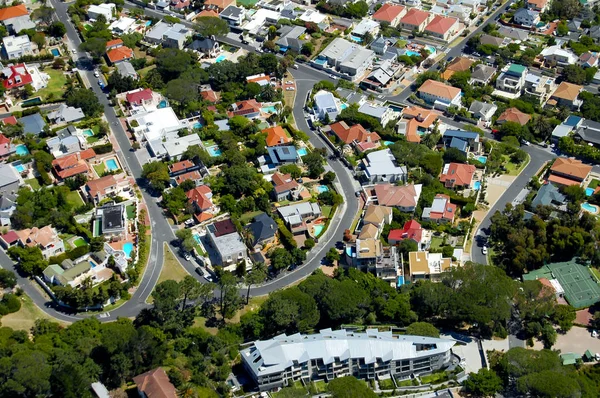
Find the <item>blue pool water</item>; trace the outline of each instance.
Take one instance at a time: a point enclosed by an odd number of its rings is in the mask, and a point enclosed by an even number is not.
[[[383,142],[384,146],[389,146],[395,143],[391,141],[385,141]]]
[[[93,131],[90,129],[85,129],[87,130],[83,130],[82,133],[85,136],[90,137],[94,135]]]
[[[193,234],[193,237],[195,241],[199,244],[201,243],[201,240],[199,235],[197,234]]]
[[[146,27],[152,25],[152,21],[147,21],[145,24]]]
[[[323,231],[324,227],[324,225],[323,224],[313,225],[314,231],[314,236],[317,237],[321,235]]]
[[[21,164],[13,164],[14,168],[20,173],[23,173],[21,172],[25,171],[25,166]]]
[[[413,56],[419,56],[420,58],[421,54],[419,52],[411,51],[412,50],[407,50],[405,53],[405,55],[410,56],[408,57]]]
[[[192,129],[198,129],[202,128],[203,124],[202,126],[202,123],[198,122],[195,122],[192,127],[194,128]]]
[[[261,108],[261,109],[263,113],[269,113],[273,114],[277,112],[275,106],[268,106]]]
[[[350,37],[352,41],[359,43],[362,43],[363,41],[363,39],[362,38],[351,35]]]
[[[157,107],[158,108],[160,109],[165,108],[168,106],[168,102],[166,100],[162,100]]]
[[[297,154],[300,156],[304,156],[308,153],[306,148],[301,148],[297,150]]]
[[[214,145],[212,146],[206,148],[206,149],[210,156],[215,157],[221,156],[222,154],[222,152],[218,145]]]
[[[593,214],[598,214],[598,208],[595,206],[591,205],[587,202],[585,202],[581,204],[581,208]]]
[[[109,171],[114,171],[119,169],[119,168],[115,159],[110,159],[105,162],[105,164],[106,166]]]
[[[216,58],[215,62],[218,63],[223,61],[227,58],[226,57],[225,55],[220,55]]]
[[[29,154],[30,153],[28,149],[25,144],[19,144],[21,145],[17,145],[15,149],[16,149],[16,154],[20,156],[24,156]]]
[[[60,56],[60,51],[58,49],[54,48],[55,49],[51,49],[51,51],[52,55],[56,57],[59,56]]]
[[[347,108],[349,106],[345,103],[342,103],[340,106],[341,110],[343,110]]]
[[[329,190],[330,189],[326,186],[324,185],[320,185],[318,186],[317,187],[317,191],[320,193],[328,192]]]
[[[132,243],[131,242],[127,242],[124,244],[122,249],[125,254],[125,255],[127,258],[131,258],[131,254],[134,248]]]
[[[90,260],[89,262],[91,266],[91,268],[95,268],[97,265],[96,263]]]
[[[485,164],[486,164],[487,160],[487,157],[485,156],[479,156],[476,158],[480,163]]]
[[[585,191],[586,196],[592,196],[594,193],[595,189],[593,188],[586,188]]]
[[[402,276],[398,276],[397,285],[398,287],[402,287],[400,286],[404,285],[404,277]]]
[[[475,190],[479,190],[481,186],[481,182],[480,181],[476,181],[473,186],[474,191]]]
[[[324,58],[318,58],[313,61],[313,62],[320,65],[323,65],[328,61]]]
[[[426,48],[427,48],[431,55],[435,55],[437,51],[436,51],[435,47],[431,46],[426,46]]]

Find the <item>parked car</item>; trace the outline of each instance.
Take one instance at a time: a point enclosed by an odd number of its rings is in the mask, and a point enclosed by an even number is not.
[[[487,246],[484,245],[482,248],[482,253],[483,255],[487,255],[488,253]]]
[[[197,268],[195,269],[198,274],[203,277],[205,276],[205,274],[201,267],[197,266],[199,267],[195,267]]]
[[[96,69],[94,72],[94,76],[97,78],[99,78],[99,76],[100,76],[98,71]]]
[[[184,257],[188,262],[191,258],[191,256],[189,252],[185,252],[183,256],[184,256]]]

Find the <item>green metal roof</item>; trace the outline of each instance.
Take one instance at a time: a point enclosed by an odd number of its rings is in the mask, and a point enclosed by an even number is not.
[[[578,359],[581,359],[581,355],[574,353],[566,353],[560,355],[562,362],[563,365],[574,365]]]
[[[525,66],[517,64],[511,64],[508,70],[508,72],[519,75],[521,75],[525,72],[527,68]]]
[[[550,280],[553,279],[552,272],[548,266],[544,265],[543,267],[537,270],[534,270],[522,275],[522,278],[524,281],[535,280],[542,278],[545,278]]]
[[[89,261],[83,261],[83,262],[76,264],[74,267],[64,271],[63,275],[62,275],[65,280],[69,282],[73,280],[91,269],[91,265]]]
[[[595,357],[593,353],[588,349],[584,354],[584,357],[587,359],[593,359]]]

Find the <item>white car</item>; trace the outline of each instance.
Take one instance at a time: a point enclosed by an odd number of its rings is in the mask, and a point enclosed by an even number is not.
[[[72,49],[71,51],[74,55],[75,53],[76,55],[77,51],[76,49]]]
[[[293,87],[287,87],[286,90],[289,91],[293,91],[296,89]]]
[[[187,252],[185,254],[184,252],[184,257],[188,262],[191,258],[191,255]]]
[[[488,253],[487,246],[483,246],[482,249],[482,253],[483,255],[487,255]]]
[[[96,71],[98,70],[94,71],[94,76],[97,78],[100,76],[98,71]]]

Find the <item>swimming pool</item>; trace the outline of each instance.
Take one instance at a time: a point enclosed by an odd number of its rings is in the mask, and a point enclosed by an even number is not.
[[[60,51],[58,49],[54,48],[52,49],[51,50],[52,55],[56,57],[60,56]]]
[[[202,123],[198,122],[195,122],[192,127],[194,128],[192,129],[199,129],[203,127]]]
[[[406,50],[405,55],[410,56],[408,57],[412,56],[416,56],[420,57],[422,55],[418,52],[413,51],[409,50]]]
[[[42,101],[40,97],[36,97],[36,98],[29,99],[22,102],[22,106],[29,106],[38,105],[42,104]]]
[[[82,133],[85,136],[90,137],[94,135],[93,130],[91,129],[85,129],[87,130],[83,130]]]
[[[268,106],[261,108],[261,109],[263,113],[269,113],[273,114],[277,112],[275,106]]]
[[[91,266],[91,268],[95,268],[97,265],[96,263],[90,260],[89,261],[89,262]]]
[[[319,185],[318,187],[317,185],[317,190],[319,194],[321,193],[328,192],[329,190],[329,188],[327,186],[323,185]]]
[[[13,164],[13,167],[20,173],[24,172],[26,170],[25,166],[19,163],[20,164]]]
[[[473,186],[474,191],[475,190],[479,190],[481,186],[481,182],[480,181],[476,181]]]
[[[351,34],[350,39],[353,41],[357,43],[362,43],[363,41],[363,39],[359,37],[352,35]]]
[[[313,228],[314,237],[317,237],[321,235],[323,231],[324,227],[324,225],[322,224],[317,224],[319,225],[314,225]]]
[[[105,162],[106,168],[110,171],[114,171],[119,169],[118,165],[115,159],[110,159]]]
[[[383,141],[384,146],[389,146],[395,143],[391,141]]]
[[[213,157],[217,157],[222,155],[222,152],[218,145],[212,145],[214,146],[207,147],[206,150],[209,154],[209,155]]]
[[[134,247],[132,243],[130,242],[126,242],[125,244],[124,242],[122,249],[125,254],[125,256],[129,259],[131,258],[131,254],[133,250]]]
[[[297,150],[297,154],[300,156],[304,156],[308,154],[306,153],[308,153],[306,148],[300,148]]]
[[[227,57],[224,55],[220,55],[216,58],[215,62],[218,63],[224,61]]]
[[[581,208],[586,211],[592,214],[596,215],[599,213],[598,206],[592,205],[587,202],[585,202],[581,204]]]
[[[318,58],[314,60],[313,61],[313,62],[319,65],[323,65],[327,63],[327,59],[323,58]]]
[[[168,102],[165,100],[161,100],[157,107],[158,108],[160,109],[165,108],[168,106]]]
[[[201,243],[201,240],[199,235],[197,234],[193,234],[193,237],[195,241],[199,244]]]
[[[349,106],[345,103],[342,103],[340,106],[341,110],[343,110],[347,108]]]
[[[586,188],[585,191],[586,196],[592,196],[594,193],[595,189],[593,188]]]
[[[25,144],[19,144],[21,145],[17,145],[15,149],[17,155],[22,156],[28,155],[30,153],[28,149]]]
[[[435,47],[431,46],[426,46],[426,48],[430,53],[431,55],[435,55],[437,51]]]
[[[485,156],[479,156],[475,158],[481,163],[484,164],[486,164],[487,160],[487,157]]]

